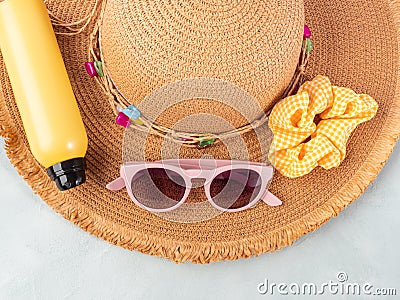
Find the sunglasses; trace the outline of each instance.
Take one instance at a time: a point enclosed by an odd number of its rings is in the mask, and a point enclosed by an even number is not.
[[[116,191],[126,187],[130,197],[138,206],[151,212],[164,212],[176,209],[185,202],[196,180],[202,180],[206,197],[213,207],[221,211],[234,212],[241,211],[255,206],[261,198],[269,206],[278,206],[283,203],[267,189],[273,177],[274,168],[261,163],[241,161],[203,159],[172,159],[155,162],[132,162],[122,165],[120,171],[121,176],[106,186],[110,190]]]

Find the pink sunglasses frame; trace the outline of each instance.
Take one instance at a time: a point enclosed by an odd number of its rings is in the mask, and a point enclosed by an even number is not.
[[[121,165],[120,172],[120,177],[106,185],[107,189],[114,191],[120,190],[126,187],[129,195],[135,204],[144,209],[151,212],[165,212],[175,210],[184,203],[188,196],[192,187],[192,179],[207,179],[203,186],[208,200],[212,206],[221,211],[232,212],[236,212],[245,210],[254,206],[261,200],[270,206],[279,206],[283,202],[267,190],[274,173],[274,168],[261,163],[230,160],[196,159],[172,159],[155,162],[131,162]],[[186,187],[184,197],[172,207],[164,209],[156,209],[147,207],[140,203],[134,196],[132,192],[131,183],[134,176],[140,171],[149,168],[160,168],[178,173],[184,179]],[[243,207],[235,209],[226,209],[219,206],[214,202],[210,194],[210,187],[212,180],[222,173],[234,169],[243,169],[252,170],[258,173],[262,181],[259,194],[247,205]]]

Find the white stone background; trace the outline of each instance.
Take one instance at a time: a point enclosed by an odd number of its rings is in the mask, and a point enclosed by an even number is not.
[[[255,258],[206,265],[176,264],[168,260],[122,249],[112,245],[83,231],[54,212],[37,196],[17,173],[9,161],[3,149],[4,141],[0,139],[0,299],[197,299],[277,299],[282,297],[275,291],[274,295],[260,295],[256,287],[266,278],[271,282],[288,284],[311,282],[319,284],[335,279],[339,271],[347,272],[349,282],[368,283],[381,288],[397,288],[397,296],[386,297],[390,299],[400,299],[400,244],[399,240],[400,226],[400,146],[397,147],[383,170],[362,196],[339,215],[314,232],[304,236],[291,247]],[[377,296],[339,297],[325,293],[324,296],[310,298],[381,299]],[[288,298],[310,299],[309,295]]]

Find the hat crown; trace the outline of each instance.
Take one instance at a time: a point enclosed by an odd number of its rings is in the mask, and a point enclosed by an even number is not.
[[[264,1],[234,0],[182,1],[183,0],[154,1],[108,0],[101,28],[101,46],[105,64],[113,81],[125,97],[133,104],[139,106],[143,114],[149,114],[162,103],[164,107],[170,107],[162,113],[152,117],[159,123],[166,126],[171,126],[187,115],[211,113],[222,117],[234,127],[244,126],[260,115],[261,110],[267,111],[276,100],[280,98],[292,79],[298,63],[303,36],[304,16],[303,0],[268,0]],[[204,78],[217,79],[228,83],[224,86],[218,85],[221,93],[232,94],[232,100],[210,99],[200,96],[184,99],[177,103],[172,100],[172,95],[156,101],[151,96],[151,101],[142,101],[156,89],[184,79],[192,79],[194,90],[204,83]],[[249,103],[250,113],[243,113],[239,103],[248,100],[248,96],[254,98],[256,105]],[[238,94],[234,92],[238,87],[246,92]],[[197,85],[195,78],[203,78]],[[211,84],[208,89],[215,89],[215,85]],[[226,115],[228,107],[230,112]]]

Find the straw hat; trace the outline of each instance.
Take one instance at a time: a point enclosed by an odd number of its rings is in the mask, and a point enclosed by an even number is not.
[[[6,142],[6,149],[12,163],[36,193],[56,211],[85,230],[116,245],[180,262],[189,261],[200,263],[246,257],[276,250],[291,244],[302,235],[316,229],[358,197],[374,179],[390,155],[400,130],[400,1],[388,0],[322,0],[208,1],[48,0],[46,4],[50,13],[64,59],[89,137],[87,182],[67,192],[60,192],[30,152],[4,65],[0,57],[0,132]],[[271,109],[290,84],[297,67],[302,45],[304,23],[312,29],[314,49],[309,58],[304,80],[310,80],[319,74],[328,76],[333,84],[371,95],[380,104],[377,116],[357,128],[349,140],[346,158],[339,167],[329,170],[317,168],[308,175],[290,180],[277,172],[269,189],[284,202],[280,207],[270,207],[261,203],[254,208],[235,213],[223,213],[199,222],[177,222],[137,207],[125,191],[115,192],[106,189],[106,184],[119,176],[120,163],[131,160],[157,160],[163,158],[196,158],[210,156],[220,159],[266,160],[271,138],[268,128],[259,127],[205,148],[188,147],[157,135],[133,129],[126,130],[115,123],[115,111],[111,105],[132,103],[139,107],[144,114],[161,126],[184,132],[222,132],[251,123],[259,112]],[[93,55],[100,55],[108,78],[92,78],[85,72],[84,63],[93,59]],[[189,202],[200,204],[203,200],[202,189],[193,189]]]

